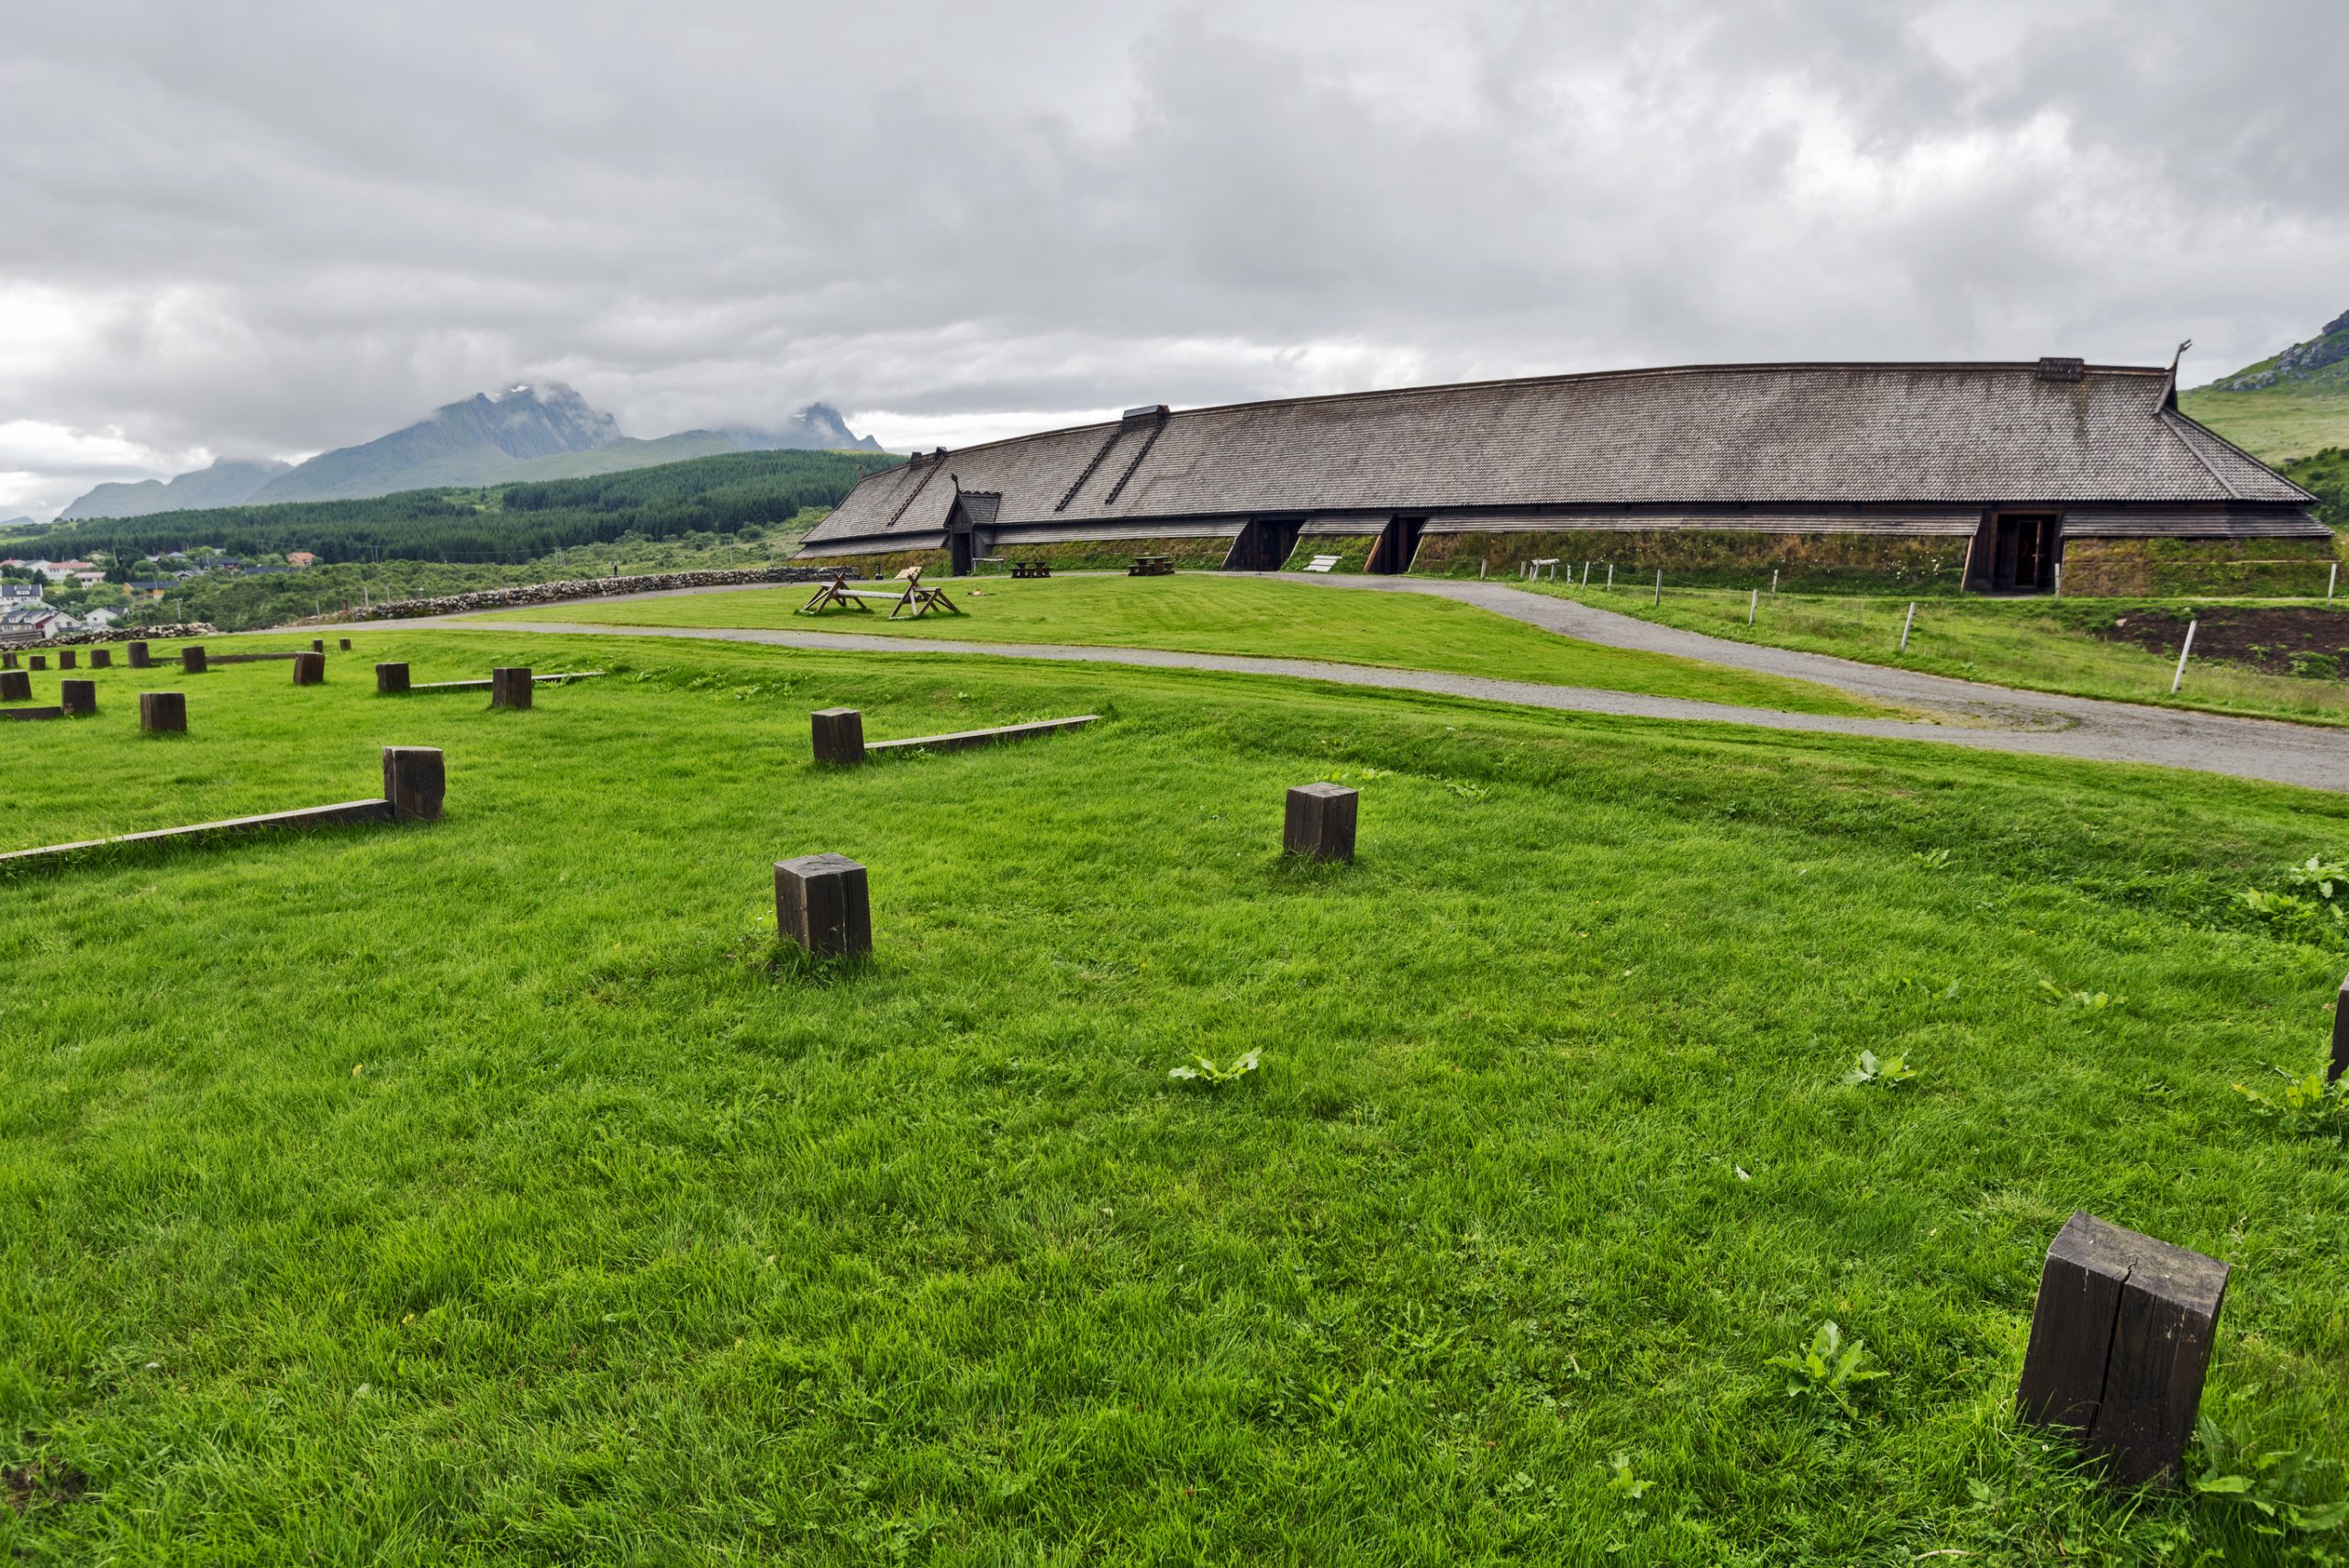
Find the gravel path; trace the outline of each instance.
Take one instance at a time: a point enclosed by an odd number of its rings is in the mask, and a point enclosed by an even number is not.
[[[630,627],[604,624],[429,617],[396,625],[573,635],[655,637],[898,654],[931,652],[1277,676],[1472,698],[1546,709],[1686,721],[1732,723],[1770,729],[1924,741],[2033,755],[2154,764],[2335,791],[2349,791],[2349,731],[2019,691],[1786,650],[1728,641],[1498,584],[1403,578],[1319,578],[1283,573],[1280,579],[1342,591],[1405,592],[1451,598],[1578,639],[1815,682],[1869,699],[1945,717],[1915,721],[1820,716],[1569,686],[1337,662],[1119,648],[977,642],[794,629]],[[707,592],[774,591],[732,587],[598,599],[596,603]]]

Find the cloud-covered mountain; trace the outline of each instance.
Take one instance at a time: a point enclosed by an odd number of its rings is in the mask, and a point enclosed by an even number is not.
[[[561,383],[540,387],[525,384],[441,406],[426,419],[370,442],[321,453],[265,485],[250,498],[260,504],[369,496],[429,486],[489,483],[518,462],[614,445],[623,439],[616,420]]]
[[[60,516],[60,521],[134,517],[166,511],[229,506],[247,501],[273,479],[288,472],[292,465],[283,462],[261,462],[222,459],[205,469],[182,474],[173,479],[101,484],[72,504]]]
[[[62,519],[128,517],[167,510],[373,496],[408,489],[591,475],[737,450],[879,449],[877,441],[853,433],[835,407],[813,403],[777,430],[736,427],[641,439],[623,436],[616,420],[562,383],[519,385],[444,406],[421,421],[371,441],[324,452],[298,465],[224,462],[173,480],[102,484],[67,507]]]

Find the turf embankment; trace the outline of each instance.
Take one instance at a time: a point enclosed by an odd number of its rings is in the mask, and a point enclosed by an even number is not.
[[[1520,583],[1512,586],[1731,640],[1830,654],[1857,661],[2030,690],[2203,711],[2334,725],[2349,723],[2349,684],[2336,676],[2349,646],[2349,598],[2332,607],[2320,601],[2292,601],[2294,611],[2339,618],[2340,630],[2326,644],[2309,675],[2279,674],[2202,657],[2190,658],[2178,695],[2168,692],[2176,669],[2176,642],[2159,651],[2117,637],[2114,622],[2151,610],[2181,639],[2188,618],[2212,608],[2275,609],[2275,601],[2006,599],[1920,600],[1906,652],[1898,645],[1909,599],[1760,595],[1750,628],[1748,593],[1664,588],[1660,606],[1644,592],[1614,593]]]
[[[101,717],[0,737],[0,845],[10,848],[351,795],[387,741],[446,748],[446,820],[117,859],[8,884],[0,1073],[0,1551],[28,1562],[1563,1562],[2259,1561],[2336,1536],[2266,1537],[2242,1496],[2110,1496],[2009,1414],[2042,1251],[2076,1206],[2234,1264],[2206,1408],[2231,1434],[2193,1463],[2274,1490],[2306,1458],[2308,1505],[2336,1497],[2349,1423],[2342,1148],[2264,1122],[2229,1085],[2317,1059],[2343,955],[2248,925],[2232,895],[2349,831],[2349,801],[2226,781],[1894,745],[1556,716],[1230,677],[623,639],[362,631],[320,688],[290,688],[280,666],[100,674]],[[827,849],[871,867],[878,947],[870,968],[811,968],[774,950],[770,862]],[[809,708],[857,706],[878,738],[1090,710],[1103,724],[1032,745],[818,773],[807,761]],[[369,659],[407,658],[421,682],[519,662],[621,672],[498,715],[471,697],[373,698]],[[1364,790],[1359,863],[1315,869],[1277,858],[1282,787],[1319,777]],[[1786,1358],[1831,1318],[1879,1360],[1850,1407],[1789,1396]],[[139,684],[191,689],[189,737],[139,740],[127,695]],[[1168,1072],[1255,1051],[1262,1067],[1218,1088]],[[1862,1050],[1921,1070],[1898,1086],[1842,1082]]]
[[[944,584],[966,613],[890,621],[885,603],[874,615],[795,613],[809,595],[804,587],[540,606],[477,618],[664,628],[734,628],[891,635],[907,639],[1155,649],[1218,654],[1322,660],[1603,689],[1814,714],[1889,716],[1898,712],[1814,684],[1719,668],[1690,661],[1576,641],[1465,605],[1410,595],[1331,593],[1320,586],[1201,573],[1142,579],[1116,576],[1066,576],[1035,582],[993,578]]]

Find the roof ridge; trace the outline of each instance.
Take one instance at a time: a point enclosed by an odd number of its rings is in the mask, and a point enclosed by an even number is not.
[[[2037,374],[2039,361],[1821,361],[1707,362],[1495,378],[1255,399],[1171,409],[1160,423],[1198,417],[1296,405],[1321,405],[1520,387],[1528,388],[1642,378],[1732,373],[1971,371]],[[957,450],[956,454],[996,450],[1032,440],[1068,437],[1093,430],[1122,430],[1122,419],[1108,419],[1005,437]],[[2165,367],[2090,363],[2083,366],[2084,376],[2159,377],[2166,373]]]

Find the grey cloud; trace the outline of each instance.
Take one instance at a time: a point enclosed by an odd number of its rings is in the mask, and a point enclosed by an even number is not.
[[[2212,374],[2305,332],[2341,309],[2349,100],[2322,79],[2349,47],[2349,11],[2323,0],[1886,6],[1859,0],[1643,5],[780,6],[177,6],[103,1],[13,12],[0,26],[0,85],[18,132],[0,154],[0,420],[122,435],[154,454],[297,452],[368,438],[453,397],[535,374],[566,378],[636,433],[778,417],[809,398],[918,417],[1208,401],[1390,381],[1732,358],[2076,353],[2142,361],[2190,334]],[[0,435],[0,466],[30,473],[0,503],[59,505],[111,458],[13,457]],[[57,300],[74,328],[64,350],[30,344],[22,300]]]

